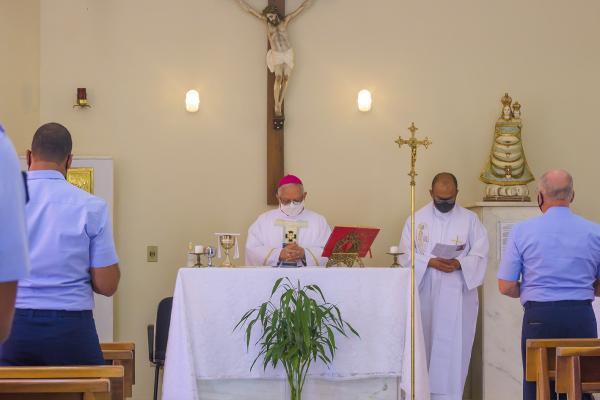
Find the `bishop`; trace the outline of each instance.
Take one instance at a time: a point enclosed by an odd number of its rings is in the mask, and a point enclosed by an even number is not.
[[[303,182],[297,177],[293,175],[287,175],[278,182],[277,198],[279,202],[279,208],[264,213],[249,227],[246,248],[246,266],[278,266],[282,267],[321,266],[325,265],[326,259],[321,256],[324,247],[331,233],[331,230],[325,218],[318,214],[305,208],[304,205],[307,194],[304,190]]]

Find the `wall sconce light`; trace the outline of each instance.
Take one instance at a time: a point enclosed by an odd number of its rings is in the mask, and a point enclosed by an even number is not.
[[[372,96],[370,91],[365,89],[359,91],[358,95],[357,100],[358,109],[363,112],[367,112],[371,110],[372,106]]]
[[[73,108],[79,107],[80,108],[89,108],[92,106],[88,104],[86,88],[77,88],[77,98],[76,103],[77,104],[73,105]]]
[[[199,108],[200,99],[198,91],[192,89],[192,90],[187,91],[185,100],[186,106],[186,111],[191,112],[196,112],[200,109]]]

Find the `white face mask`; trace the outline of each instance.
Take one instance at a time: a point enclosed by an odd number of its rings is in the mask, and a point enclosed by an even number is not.
[[[284,205],[280,203],[280,210],[285,214],[288,216],[293,217],[298,216],[304,209],[304,201],[299,202],[295,202],[293,201],[288,204]]]

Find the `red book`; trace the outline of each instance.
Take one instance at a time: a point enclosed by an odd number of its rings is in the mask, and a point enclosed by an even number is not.
[[[380,230],[381,229],[376,228],[354,227],[342,226],[336,226],[330,236],[324,248],[322,255],[324,257],[331,257],[332,253],[358,253],[358,257],[364,258],[370,250],[371,246]]]

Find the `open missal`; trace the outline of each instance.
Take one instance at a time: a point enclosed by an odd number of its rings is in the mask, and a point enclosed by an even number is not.
[[[380,230],[379,228],[340,226],[336,226],[330,236],[324,248],[322,255],[324,257],[331,257],[332,254],[337,253],[356,253],[361,258],[365,257],[370,250],[373,243]]]

